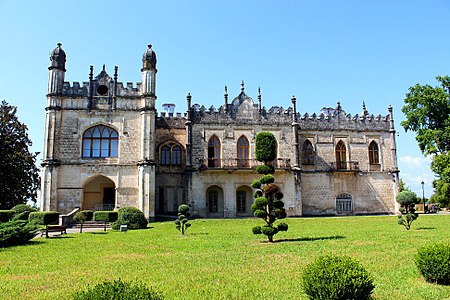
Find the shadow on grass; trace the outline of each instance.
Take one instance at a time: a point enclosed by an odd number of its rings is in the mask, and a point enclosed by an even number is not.
[[[186,235],[189,235],[195,236],[200,235],[206,235],[210,234],[206,232],[204,233],[190,233]]]
[[[274,243],[285,242],[295,242],[308,241],[327,240],[334,240],[343,239],[346,237],[344,236],[337,235],[337,236],[319,237],[307,237],[291,239],[286,239],[274,240]]]
[[[101,235],[108,234],[108,232],[106,231],[94,231],[90,232],[86,232],[93,235]]]
[[[74,237],[72,236],[70,236],[66,234],[62,234],[64,235],[49,235],[49,239],[70,239]]]
[[[437,228],[433,227],[420,227],[416,228],[416,230],[434,230]]]

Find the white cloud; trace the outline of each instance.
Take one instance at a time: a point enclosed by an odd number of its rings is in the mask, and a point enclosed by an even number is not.
[[[399,157],[399,164],[400,176],[408,187],[419,196],[423,195],[422,194],[422,187],[421,182],[424,181],[424,187],[425,197],[429,198],[433,193],[432,182],[435,178],[433,174],[430,169],[431,160],[432,162],[431,156],[423,157],[408,156]]]

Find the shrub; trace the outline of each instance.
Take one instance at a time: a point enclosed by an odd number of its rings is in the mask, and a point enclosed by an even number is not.
[[[416,265],[423,276],[429,282],[445,285],[450,285],[450,244],[439,243],[432,245],[426,245],[420,248],[415,258]]]
[[[402,211],[398,216],[398,221],[396,222],[400,225],[404,225],[407,230],[410,230],[412,222],[416,220],[417,219],[419,215],[413,211],[415,210],[413,209],[412,208],[413,212],[407,213],[403,219],[403,215]]]
[[[415,204],[418,203],[418,199],[416,194],[412,192],[406,190],[401,192],[396,196],[396,201],[406,210],[405,212],[407,213],[411,211],[411,209],[414,209]]]
[[[349,257],[322,256],[307,266],[303,274],[303,288],[305,292],[311,299],[335,300],[346,299],[359,299],[357,300],[369,299],[374,288],[373,279],[360,263]]]
[[[31,212],[29,215],[28,221],[35,224],[40,225],[57,225],[59,222],[59,212],[51,211],[47,212]]]
[[[261,182],[260,180],[254,180],[251,185],[251,187],[256,189],[260,188],[262,183]]]
[[[161,300],[164,298],[158,293],[144,284],[139,282],[125,282],[120,280],[109,281],[105,281],[94,286],[90,287],[90,286],[84,291],[75,293],[73,300],[108,300],[112,299],[119,300]]]
[[[275,137],[272,133],[268,132],[261,132],[256,135],[255,148],[255,154],[256,160],[263,162],[268,162],[274,160],[276,157],[276,141]]]
[[[17,214],[19,214],[25,212],[36,212],[37,210],[37,209],[25,204],[19,204],[10,209],[12,210]]]
[[[80,210],[82,211],[78,211],[73,218],[74,221],[78,223],[80,223],[80,233],[82,233],[83,227],[84,222],[92,220],[93,216],[93,211],[89,210]]]
[[[188,217],[190,216],[189,209],[190,211],[190,207],[189,206],[185,204],[181,204],[178,208],[178,218],[179,219],[175,220],[176,228],[180,231],[183,236],[185,232],[191,225],[192,224],[188,223]]]
[[[138,209],[134,207],[123,207],[118,210],[118,220],[112,224],[112,229],[116,230],[120,230],[120,225],[127,225],[128,229],[139,229],[146,228],[148,223],[147,219],[145,217],[144,213]]]
[[[15,213],[13,210],[0,210],[0,223],[7,222],[9,222],[12,218]]]
[[[19,220],[17,221],[13,221],[2,223],[0,225],[0,247],[5,247],[9,246],[25,244],[35,236],[37,231],[37,225],[28,223],[25,221]]]
[[[109,223],[117,221],[118,217],[118,212],[116,211],[95,211],[93,217],[95,221],[102,221],[106,223],[111,222]]]
[[[275,170],[274,166],[270,165],[260,165],[256,167],[256,172],[260,174],[274,174]]]
[[[260,180],[262,184],[269,184],[274,182],[275,180],[274,176],[270,174],[268,174],[263,176],[262,176]]]

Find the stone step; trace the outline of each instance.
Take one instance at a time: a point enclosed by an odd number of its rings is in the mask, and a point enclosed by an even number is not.
[[[83,223],[83,228],[103,228],[105,227],[104,222],[94,221],[88,221]],[[81,224],[79,223],[72,223],[72,228],[80,228],[81,226]],[[111,227],[110,223],[107,223],[106,226],[107,229],[111,228]]]

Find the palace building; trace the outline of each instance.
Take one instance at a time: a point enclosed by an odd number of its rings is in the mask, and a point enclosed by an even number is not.
[[[267,131],[273,133],[277,140],[277,159],[272,162],[276,169],[275,179],[284,195],[285,207],[289,216],[376,214],[395,213],[398,188],[398,173],[394,124],[392,107],[387,108],[387,114],[374,116],[367,111],[364,102],[360,116],[347,114],[338,102],[336,108],[325,108],[318,114],[299,114],[294,96],[286,109],[280,107],[264,108],[259,90],[256,102],[246,94],[243,81],[240,94],[230,100],[225,86],[224,102],[218,109],[193,103],[191,95],[186,96],[186,113],[174,113],[174,104],[163,104],[164,111],[158,114],[156,108],[156,55],[150,44],[145,51],[142,60],[142,83],[119,83],[117,66],[111,77],[104,68],[95,76],[91,65],[88,82],[65,82],[66,54],[59,43],[51,54],[46,108],[45,141],[42,166],[41,209],[67,213],[76,208],[95,210],[111,210],[126,206],[133,206],[141,209],[150,220],[157,215],[176,214],[178,205],[188,203],[196,216],[212,218],[228,218],[252,216],[250,208],[253,201],[252,181],[261,177],[254,171],[259,162],[254,159],[256,133]]]

